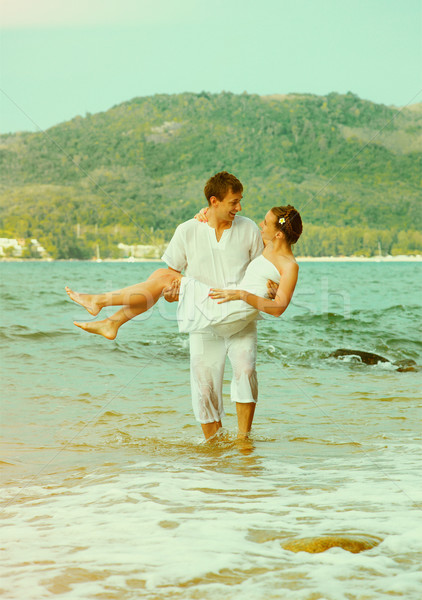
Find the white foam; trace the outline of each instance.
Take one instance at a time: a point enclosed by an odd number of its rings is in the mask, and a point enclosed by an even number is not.
[[[44,598],[57,577],[72,580],[72,569],[85,568],[88,580],[73,583],[67,597],[71,600],[93,597],[112,589],[125,589],[128,577],[141,581],[145,598],[173,592],[175,598],[192,598],[190,590],[202,589],[204,600],[219,598],[229,599],[241,594],[246,600],[267,597],[283,587],[283,598],[307,598],[312,591],[331,600],[346,600],[345,583],[349,594],[372,594],[387,599],[391,590],[400,588],[391,581],[401,582],[409,600],[415,598],[420,579],[413,572],[416,552],[421,549],[421,531],[415,528],[415,511],[412,500],[379,472],[373,470],[370,457],[361,455],[358,470],[344,471],[344,460],[338,457],[325,461],[323,471],[302,468],[298,464],[230,455],[225,473],[206,456],[202,466],[191,462],[182,463],[141,461],[109,476],[95,470],[75,486],[29,486],[25,491],[26,500],[6,509],[3,541],[7,548],[7,557],[3,564],[4,586],[10,598]],[[339,548],[333,548],[321,554],[293,553],[282,548],[283,539],[326,535],[330,534],[377,536],[384,541],[371,550],[355,555]],[[410,475],[403,474],[400,486],[415,483]],[[185,595],[178,596],[182,584]],[[230,574],[225,583],[224,572]]]

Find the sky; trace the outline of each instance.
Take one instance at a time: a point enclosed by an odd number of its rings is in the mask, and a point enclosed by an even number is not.
[[[79,115],[107,110],[112,106],[139,96],[200,91],[266,94],[310,93],[320,95],[352,92],[364,99],[383,104],[401,106],[422,101],[422,0],[0,0],[0,133],[45,129]]]

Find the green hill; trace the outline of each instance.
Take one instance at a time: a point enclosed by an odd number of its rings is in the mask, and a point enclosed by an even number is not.
[[[306,227],[296,252],[310,255],[375,254],[380,241],[383,253],[413,253],[422,251],[421,210],[422,104],[400,109],[362,100],[353,94],[267,96],[199,93],[134,98],[103,113],[78,117],[39,133],[20,133],[0,136],[0,237],[37,238],[54,257],[91,257],[98,242],[102,256],[118,256],[117,243],[148,244],[169,240],[178,223],[191,217],[205,202],[202,191],[206,178],[223,169],[234,173],[245,183],[243,213],[258,221],[270,206],[290,203],[300,210]]]

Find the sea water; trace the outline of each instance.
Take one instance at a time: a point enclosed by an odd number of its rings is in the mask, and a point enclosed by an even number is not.
[[[33,600],[63,596],[70,600],[109,599],[225,599],[365,600],[399,598],[419,600],[422,596],[421,559],[422,542],[420,456],[420,374],[416,367],[422,363],[420,330],[421,264],[415,263],[301,263],[299,283],[293,302],[281,319],[267,318],[259,323],[258,364],[260,392],[251,441],[243,444],[237,443],[235,410],[229,399],[230,366],[225,370],[225,430],[212,444],[205,444],[190,407],[188,339],[178,333],[174,305],[160,300],[155,309],[125,325],[114,342],[73,327],[72,321],[91,317],[66,297],[64,284],[81,291],[104,291],[144,280],[159,263],[0,263],[2,286],[1,342],[2,358],[2,552],[0,594],[2,598]],[[336,535],[368,542],[372,548],[356,554],[337,546],[319,553],[295,552],[285,548],[288,541]],[[355,356],[340,360],[329,355],[339,347],[378,353],[390,361],[367,366]],[[397,371],[398,362],[415,370]]]

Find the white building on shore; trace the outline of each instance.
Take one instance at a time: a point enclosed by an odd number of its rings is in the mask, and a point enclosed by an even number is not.
[[[119,243],[118,246],[119,250],[121,250],[124,257],[126,258],[130,257],[137,258],[160,258],[164,251],[165,245],[128,245],[123,243]]]
[[[35,252],[40,258],[44,258],[48,257],[48,254],[44,247],[34,238],[29,240],[9,238],[0,238],[0,257],[12,257],[19,258],[23,255],[25,248],[30,248],[32,252]]]
[[[11,238],[0,238],[0,256],[9,256],[18,257],[22,256],[24,246],[24,242],[22,245],[22,240],[19,240]]]

